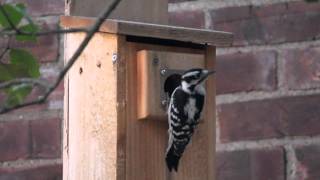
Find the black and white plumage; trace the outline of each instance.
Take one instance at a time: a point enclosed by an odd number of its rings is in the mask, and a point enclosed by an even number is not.
[[[173,168],[176,172],[178,169],[179,161],[194,132],[194,131],[198,124],[203,107],[205,99],[205,90],[203,86],[203,83],[211,73],[212,75],[214,71],[210,71],[202,69],[190,69],[184,73],[181,77],[181,82],[179,86],[173,91],[170,99],[170,103],[168,109],[169,138],[167,150],[166,155],[166,163],[170,172],[171,172]]]

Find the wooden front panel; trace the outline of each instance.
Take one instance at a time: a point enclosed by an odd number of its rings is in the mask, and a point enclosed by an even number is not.
[[[137,86],[138,90],[137,95],[138,115],[138,119],[150,119],[165,120],[167,119],[166,110],[165,106],[162,103],[162,101],[166,100],[163,85],[165,81],[163,75],[161,73],[162,70],[168,73],[173,70],[181,73],[186,70],[193,68],[205,68],[204,54],[178,53],[174,52],[156,51],[146,50],[142,50],[137,52]]]
[[[123,106],[118,106],[117,99],[118,95],[117,80],[117,68],[112,60],[113,56],[117,53],[117,36],[105,33],[97,33],[86,48],[69,72],[67,84],[68,93],[65,102],[66,108],[64,136],[64,179],[67,180],[116,180],[117,164],[118,151],[117,151],[119,110]],[[66,59],[70,58],[85,35],[78,33],[67,35],[65,43],[66,49]]]
[[[207,97],[202,122],[197,129],[181,160],[178,173],[173,173],[169,174],[165,162],[165,154],[168,137],[167,133],[168,125],[166,120],[161,121],[150,118],[143,121],[138,121],[138,109],[141,105],[138,100],[137,96],[138,92],[139,81],[137,80],[139,72],[137,53],[143,51],[148,52],[161,51],[161,54],[168,54],[182,53],[186,55],[181,57],[201,56],[205,57],[203,65],[209,69],[214,69],[213,63],[214,61],[214,52],[207,53],[205,49],[201,50],[164,46],[153,45],[134,43],[127,43],[127,79],[127,96],[127,105],[128,109],[127,113],[126,138],[126,179],[129,180],[214,180],[214,172],[215,134],[215,116],[214,118],[215,104],[214,77],[210,77],[207,83]],[[188,60],[183,63],[183,58],[181,61],[181,67],[186,67]],[[146,98],[154,99],[154,96],[146,96]],[[151,88],[157,88],[153,86],[148,86]],[[214,51],[214,47],[209,50]]]

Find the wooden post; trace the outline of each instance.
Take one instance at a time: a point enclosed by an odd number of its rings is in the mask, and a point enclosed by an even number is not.
[[[165,113],[160,104],[161,84],[159,68],[164,67],[181,71],[195,66],[214,70],[215,52],[215,46],[230,45],[233,35],[229,33],[169,26],[111,20],[107,20],[82,54],[69,73],[66,79],[66,88],[64,130],[64,180],[94,180],[98,179],[115,180],[167,180],[167,168],[165,164],[165,151],[167,144],[167,132],[168,126]],[[170,174],[171,180],[214,180],[215,128],[215,86],[214,77],[210,77],[207,83],[207,97],[204,112],[203,120],[192,139],[192,143],[188,146],[180,163],[179,172]],[[75,50],[85,35],[78,33],[66,35],[65,44],[65,59],[69,58]],[[69,17],[62,17],[62,25],[66,27],[81,27],[90,25],[94,20],[89,18]],[[159,62],[155,64],[150,63],[156,56]],[[148,82],[151,77],[153,85]],[[145,71],[139,72],[143,66]],[[153,98],[152,102],[145,98]],[[144,118],[140,119],[141,111]],[[148,92],[145,96],[143,92]]]
[[[111,15],[110,19],[126,20],[142,22],[162,24],[168,24],[168,0],[122,0],[119,5]],[[112,0],[66,0],[66,14],[76,16],[97,17],[105,7],[111,4]]]

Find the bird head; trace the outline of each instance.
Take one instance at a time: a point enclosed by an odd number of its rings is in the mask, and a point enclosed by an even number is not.
[[[187,92],[193,92],[197,86],[202,85],[208,77],[210,75],[215,73],[215,71],[211,71],[204,69],[198,68],[194,68],[196,69],[192,69],[188,70],[182,74],[181,79],[181,81],[182,89]]]

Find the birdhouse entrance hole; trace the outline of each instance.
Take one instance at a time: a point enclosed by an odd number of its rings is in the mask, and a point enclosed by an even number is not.
[[[161,89],[161,94],[160,92],[161,99],[161,103],[164,108],[166,108],[169,102],[169,98],[175,89],[175,88],[179,86],[181,81],[181,74],[184,72],[181,70],[176,70],[164,69],[160,71],[161,75],[160,81]]]

